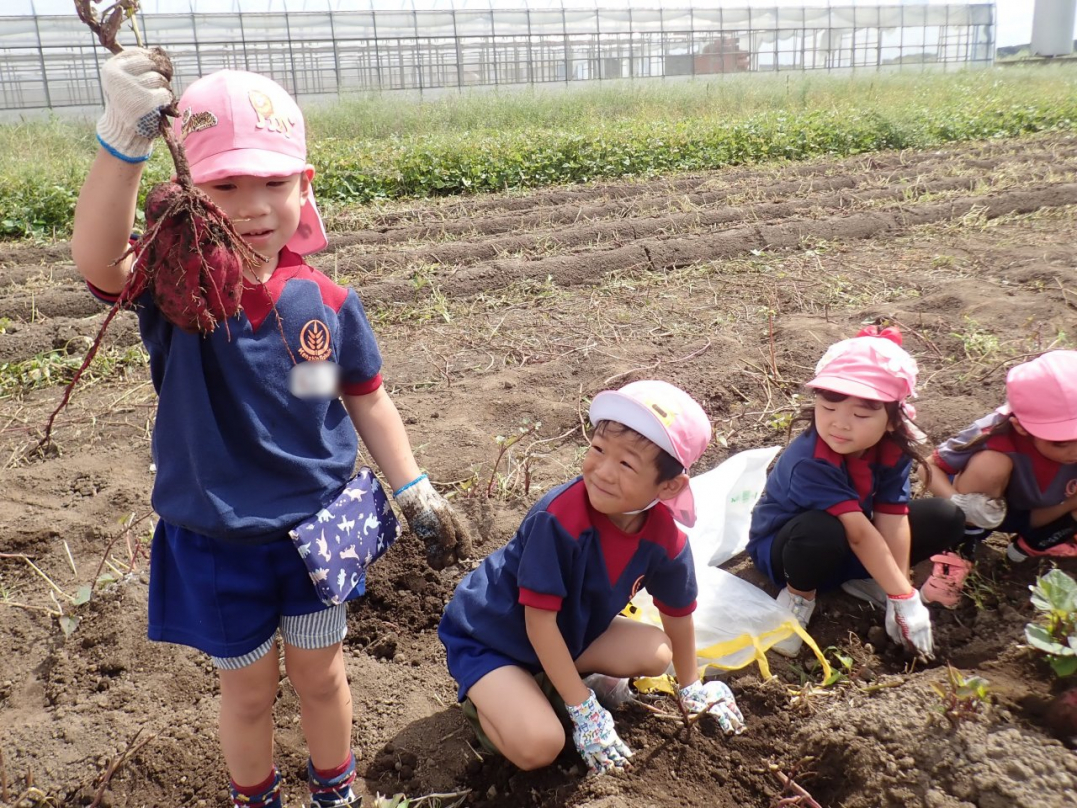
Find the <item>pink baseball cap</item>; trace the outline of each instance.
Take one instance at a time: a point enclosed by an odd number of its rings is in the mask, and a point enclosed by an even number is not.
[[[622,424],[650,440],[681,463],[686,471],[706,450],[711,438],[711,424],[701,406],[685,392],[672,384],[657,380],[646,380],[631,383],[615,391],[604,391],[597,394],[592,401],[589,411],[589,418],[592,424],[607,420]],[[692,527],[696,521],[693,495],[689,486],[685,487],[680,494],[664,503],[672,512],[676,520],[687,527]]]
[[[918,370],[916,362],[900,345],[900,334],[893,329],[886,329],[886,332],[843,340],[831,346],[816,366],[815,377],[807,383],[808,387],[874,401],[903,402],[908,397],[914,397]]]
[[[308,168],[304,119],[297,104],[283,87],[267,77],[249,72],[224,69],[199,79],[186,88],[179,101],[180,117],[173,120],[173,130],[184,146],[194,182],[198,184],[238,175],[265,177],[288,176],[300,173]],[[298,228],[286,247],[301,255],[308,255],[327,247],[326,233],[311,190],[302,206]]]
[[[1050,441],[1077,441],[1077,350],[1058,350],[1045,353],[1033,360],[1015,366],[1007,373],[1006,386],[1007,402],[1000,412],[1013,414],[1028,432],[1038,438]]]

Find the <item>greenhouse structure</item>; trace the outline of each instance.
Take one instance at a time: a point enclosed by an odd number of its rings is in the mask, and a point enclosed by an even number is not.
[[[177,92],[199,76],[227,66],[269,74],[300,98],[395,90],[431,92],[498,85],[563,83],[619,79],[691,78],[737,73],[815,70],[949,69],[992,64],[995,49],[994,2],[940,2],[936,0],[796,0],[368,0],[142,0],[136,22],[143,43],[165,47],[173,59]],[[99,70],[108,54],[75,14],[73,0],[4,0],[0,9],[0,111],[100,105]],[[135,45],[135,34],[125,26],[120,42]],[[115,0],[100,0],[94,8],[107,10]]]

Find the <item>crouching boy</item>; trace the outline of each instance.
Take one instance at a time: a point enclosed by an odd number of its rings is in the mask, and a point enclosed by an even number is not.
[[[588,414],[595,430],[579,477],[548,492],[529,512],[513,538],[460,582],[438,628],[465,712],[487,750],[498,751],[521,769],[536,769],[552,763],[566,745],[565,725],[571,725],[574,744],[593,774],[627,766],[632,753],[616,734],[613,719],[583,678],[589,674],[625,677],[661,675],[672,662],[679,684],[679,697],[689,713],[711,712],[725,732],[741,732],[744,721],[726,684],[699,681],[693,620],[697,591],[691,548],[673,518],[690,527],[696,520],[687,470],[704,452],[712,435],[709,421],[699,404],[679,388],[661,381],[638,381],[615,391],[603,391],[594,398]],[[640,588],[647,588],[662,616],[663,630],[619,615]]]

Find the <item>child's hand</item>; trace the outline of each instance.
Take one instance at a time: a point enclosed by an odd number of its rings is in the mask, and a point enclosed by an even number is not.
[[[906,597],[888,596],[885,620],[886,632],[895,643],[910,645],[919,654],[928,659],[934,659],[931,618],[928,609],[920,600],[919,593],[913,590],[912,594]]]
[[[725,683],[717,681],[703,683],[698,680],[679,690],[679,697],[684,708],[691,715],[707,712],[716,718],[721,729],[727,734],[740,734],[745,728],[744,718],[736,704],[732,691]]]
[[[173,96],[170,88],[171,66],[160,49],[129,48],[110,58],[103,67],[101,77],[106,110],[97,123],[97,136],[108,151],[126,162],[141,162],[149,158],[153,141],[159,133],[161,110],[173,104]]]
[[[1006,499],[1000,498],[990,498],[985,494],[973,492],[964,494],[958,493],[951,496],[951,501],[961,509],[968,523],[980,528],[989,529],[997,528],[1004,521],[1007,511]]]
[[[440,570],[451,563],[470,556],[472,549],[472,540],[469,530],[445,499],[433,488],[426,475],[422,475],[393,494],[402,511],[410,530],[425,543],[428,563],[434,570]]]
[[[611,714],[599,704],[594,692],[589,690],[587,699],[578,706],[565,705],[573,725],[573,740],[576,748],[587,765],[591,774],[599,774],[630,766],[628,759],[633,754],[617,734]]]

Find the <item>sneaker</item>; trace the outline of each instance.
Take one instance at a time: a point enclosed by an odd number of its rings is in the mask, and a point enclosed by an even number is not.
[[[776,603],[790,611],[802,627],[806,627],[814,611],[816,603],[814,599],[808,599],[793,593],[787,588],[783,588],[776,597]],[[803,640],[799,635],[794,634],[771,646],[771,650],[787,657],[794,657],[798,655],[803,645]]]
[[[887,593],[872,577],[863,579],[852,579],[845,581],[841,584],[842,590],[848,594],[882,609],[887,607]]]
[[[950,609],[954,608],[959,604],[965,579],[973,567],[973,562],[953,552],[946,552],[930,557],[934,564],[932,572],[920,589],[921,600],[925,603],[935,603]]]
[[[1024,562],[1030,557],[1077,557],[1077,545],[1072,541],[1065,541],[1044,549],[1037,549],[1028,544],[1023,537],[1019,536],[1008,546],[1006,555],[1009,560],[1016,563]]]

